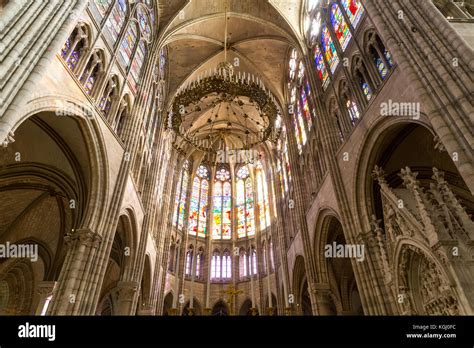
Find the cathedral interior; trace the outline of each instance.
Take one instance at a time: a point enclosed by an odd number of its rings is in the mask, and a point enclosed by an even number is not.
[[[474,315],[474,143],[473,139],[474,1],[434,0],[79,0],[61,1],[1,0],[0,11],[0,315],[284,316],[289,315]]]

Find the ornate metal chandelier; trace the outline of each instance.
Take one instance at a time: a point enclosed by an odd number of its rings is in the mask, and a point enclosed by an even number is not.
[[[174,98],[168,122],[169,128],[173,129],[176,135],[175,143],[183,141],[204,152],[215,154],[219,151],[247,151],[268,140],[275,141],[279,130],[275,130],[274,124],[279,114],[276,100],[270,90],[266,88],[261,78],[252,74],[240,71],[235,72],[232,64],[227,61],[227,6],[225,16],[224,61],[218,64],[213,70],[209,69],[203,72],[193,80],[180,87]],[[196,115],[201,116],[206,112],[210,114],[205,122],[201,121],[200,127],[194,127],[192,121]],[[235,141],[229,147],[229,141],[224,140],[231,135],[239,141],[237,145]]]

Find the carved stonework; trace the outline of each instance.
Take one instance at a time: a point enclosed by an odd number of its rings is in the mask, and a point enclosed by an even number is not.
[[[417,248],[411,245],[404,247],[400,255],[398,281],[399,279],[399,295],[402,295],[403,300],[399,302],[401,310],[403,314],[435,315],[459,315],[459,304],[448,280],[443,274],[440,268],[422,252]]]

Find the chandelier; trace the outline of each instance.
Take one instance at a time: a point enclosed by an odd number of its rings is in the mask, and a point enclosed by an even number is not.
[[[279,115],[276,99],[260,77],[250,73],[239,71],[235,72],[232,64],[227,61],[227,5],[225,11],[224,60],[212,69],[208,69],[179,88],[174,98],[168,120],[168,127],[175,132],[175,143],[185,142],[197,149],[212,154],[217,154],[222,151],[248,151],[267,140],[276,141],[280,129],[275,129],[274,125]],[[192,122],[203,115],[208,115],[207,120],[201,120],[198,127]],[[229,137],[235,138],[229,142]]]

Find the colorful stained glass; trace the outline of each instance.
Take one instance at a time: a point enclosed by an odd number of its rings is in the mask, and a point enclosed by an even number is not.
[[[357,106],[354,101],[352,101],[348,99],[346,102],[346,106],[350,116],[352,124],[356,124],[355,123],[359,118],[359,112]]]
[[[137,9],[137,17],[141,32],[142,36],[143,36],[147,39],[150,39],[151,33],[151,27],[150,27],[148,18],[144,9],[140,6]]]
[[[103,18],[107,13],[108,10],[110,6],[113,2],[113,0],[93,0],[95,1],[90,1],[89,4],[90,8],[95,20],[99,23],[101,22]]]
[[[298,68],[298,82],[301,83],[305,75],[305,70],[303,62],[301,61]]]
[[[375,64],[380,75],[383,80],[386,76],[388,72],[388,71],[383,61],[380,57],[376,56],[375,59]]]
[[[245,225],[246,221],[245,210],[245,185],[243,179],[239,179],[237,183],[236,188],[237,193],[236,196],[237,218],[237,233],[239,238],[241,238],[245,237]]]
[[[191,197],[189,210],[188,233],[192,235],[196,235],[198,231],[198,224],[199,206],[199,202],[200,186],[201,182],[199,178],[195,177],[193,181],[193,184]]]
[[[384,49],[384,54],[387,61],[391,68],[393,66],[393,62],[392,57],[388,50],[386,49]]]
[[[136,87],[139,81],[139,77],[140,73],[146,53],[146,46],[144,41],[140,41],[135,54],[134,58],[132,62],[129,78],[128,80],[131,83],[132,89],[135,93],[137,89]]]
[[[187,193],[187,188],[189,177],[189,175],[187,169],[183,169],[182,184],[179,207],[178,212],[178,229],[181,230],[183,229],[184,225],[185,209],[186,205]]]
[[[231,186],[230,182],[225,182],[223,186],[223,201],[222,208],[223,206],[222,229],[222,239],[231,239],[231,232],[232,210],[232,203],[231,190]]]
[[[97,69],[98,69],[96,65],[88,78],[84,86],[85,90],[87,94],[91,94],[95,84],[96,80]],[[87,69],[86,72],[87,74]]]
[[[165,77],[166,58],[166,57],[164,48],[160,52],[160,65],[159,69],[160,79],[164,79]]]
[[[215,239],[220,239],[222,234],[222,183],[219,181],[215,183],[214,188],[213,211],[213,217],[212,238]]]
[[[322,50],[325,58],[329,66],[332,73],[334,73],[338,65],[339,61],[339,60],[334,43],[331,37],[328,29],[325,25],[322,31],[321,38],[321,40]]]
[[[363,7],[360,1],[361,0],[341,0],[342,5],[347,15],[348,16],[353,27],[356,28],[359,22],[364,11]]]
[[[255,234],[254,217],[254,204],[253,193],[252,182],[250,177],[248,177],[245,181],[245,208],[246,228],[246,232],[247,236],[252,236]]]
[[[129,67],[132,55],[133,55],[133,51],[137,42],[137,29],[136,25],[132,22],[128,27],[126,35],[122,39],[119,51],[118,59],[123,68],[126,69]]]
[[[264,171],[261,165],[257,170],[256,176],[257,180],[257,186],[258,204],[257,202],[259,213],[259,219],[260,229],[262,230],[270,226],[271,223],[270,218],[270,211],[268,193],[268,187]]]
[[[308,100],[308,96],[306,88],[310,86],[309,85],[306,80],[306,84],[300,87],[300,99],[302,111],[304,116],[306,120],[308,129],[311,129],[313,123],[309,104]]]
[[[295,134],[295,136],[299,153],[303,152],[302,151],[302,145],[303,147],[302,140],[303,136],[302,134],[302,129],[304,130],[304,128],[301,129],[298,118],[297,111],[295,109],[296,95],[297,91],[296,87],[293,87],[291,91],[290,98],[290,103],[292,107],[291,112]],[[298,109],[298,107],[296,104],[296,108]]]
[[[186,161],[183,166],[178,183],[176,191],[174,208],[174,212],[173,223],[177,226],[178,230],[182,230],[184,226],[184,222],[185,210],[187,194],[187,187],[189,178],[188,169],[189,163]]]
[[[329,83],[329,77],[323,58],[319,45],[316,45],[315,49],[314,58],[315,66],[318,73],[319,79],[321,80],[323,89],[324,90],[326,89]]]
[[[124,24],[127,10],[127,4],[126,0],[117,0],[114,6],[110,15],[109,16],[105,25],[105,31],[106,35],[105,36],[110,45],[114,45],[121,31]]]
[[[370,101],[372,94],[370,87],[366,81],[361,80],[361,84],[362,90],[368,101],[369,99]]]
[[[74,70],[78,63],[80,58],[80,52],[78,48],[76,47],[72,53],[71,53],[67,62],[68,67],[72,70]]]
[[[297,65],[297,61],[298,55],[296,50],[293,50],[290,58],[289,65],[289,74],[290,80],[293,80],[295,77]]]
[[[64,44],[61,50],[61,56],[64,60],[66,58],[71,48],[71,37],[69,37]]]
[[[199,216],[198,235],[200,237],[205,237],[207,233],[207,216],[208,194],[208,181],[204,179],[201,182],[200,206],[199,212]]]
[[[332,5],[330,19],[336,36],[343,51],[347,48],[347,46],[350,41],[352,36],[350,32],[349,28],[344,18],[341,10],[339,6],[335,3]]]

